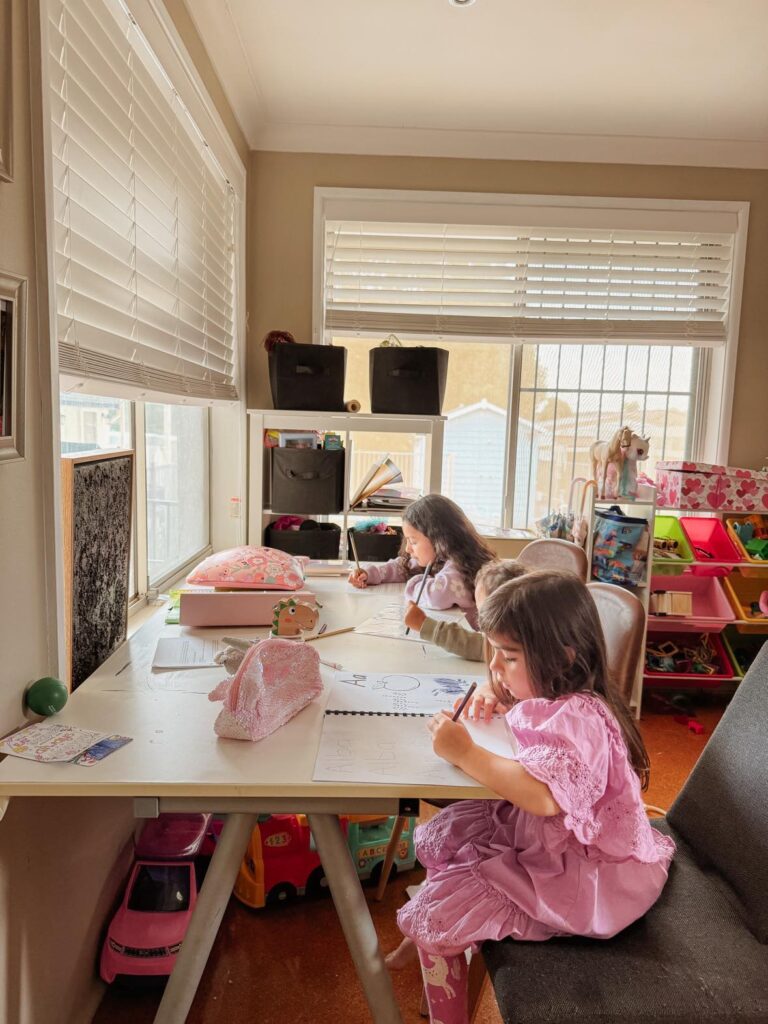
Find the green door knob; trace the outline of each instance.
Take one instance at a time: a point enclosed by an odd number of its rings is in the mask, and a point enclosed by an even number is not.
[[[62,681],[52,677],[42,677],[35,682],[27,689],[25,697],[27,706],[34,713],[43,716],[53,715],[64,707],[68,699],[68,689]]]

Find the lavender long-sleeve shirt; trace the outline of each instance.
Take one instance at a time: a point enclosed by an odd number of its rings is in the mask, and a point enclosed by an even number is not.
[[[439,572],[428,578],[421,596],[420,603],[424,608],[439,609],[446,609],[456,606],[463,609],[471,626],[476,630],[478,623],[474,594],[468,590],[458,569],[449,559]],[[405,595],[407,600],[415,601],[421,586],[423,571],[408,578],[406,571],[400,559],[393,559],[383,564],[365,564],[364,569],[368,576],[368,585],[376,585],[381,583],[402,582],[406,580]],[[414,559],[410,563],[411,568],[419,568]]]

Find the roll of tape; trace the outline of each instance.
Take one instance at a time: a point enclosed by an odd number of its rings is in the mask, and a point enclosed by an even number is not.
[[[345,405],[346,411],[352,413],[356,413],[360,411],[361,407],[361,403],[357,400],[353,400],[346,401]]]

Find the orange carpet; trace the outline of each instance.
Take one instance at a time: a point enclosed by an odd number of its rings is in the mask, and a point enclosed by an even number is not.
[[[297,901],[294,905],[253,911],[231,900],[188,1019],[188,1024],[293,1024],[366,1024],[370,1019],[330,898],[312,902]],[[697,700],[697,717],[705,729],[705,735],[696,735],[669,715],[650,709],[644,711],[641,727],[651,760],[651,782],[645,801],[667,809],[685,780],[724,709],[722,699]],[[93,1024],[151,1024],[161,992],[114,986],[107,991]],[[405,886],[421,880],[422,873],[417,870],[393,879],[383,902],[370,905],[383,950],[389,951],[400,941],[394,914],[405,899]],[[393,977],[405,1024],[424,1020],[419,1017],[420,977],[416,964]],[[486,990],[477,1024],[501,1024],[491,991]]]

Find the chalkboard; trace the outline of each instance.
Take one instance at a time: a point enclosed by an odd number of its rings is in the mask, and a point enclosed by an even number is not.
[[[66,642],[70,685],[73,690],[102,664],[127,636],[134,460],[133,451],[115,451],[62,456],[62,483],[65,578]]]

